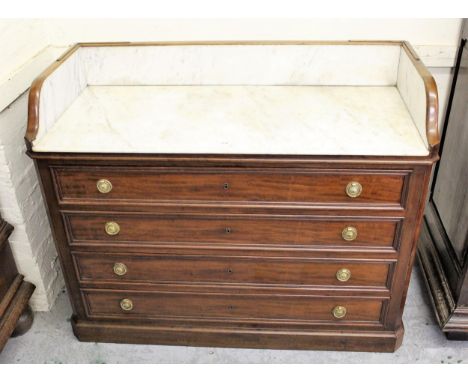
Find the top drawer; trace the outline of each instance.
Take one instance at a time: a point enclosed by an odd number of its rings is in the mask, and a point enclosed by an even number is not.
[[[272,170],[195,169],[183,168],[172,169],[164,168],[95,167],[53,167],[52,171],[54,176],[58,198],[61,203],[108,201],[115,203],[132,201],[137,202],[166,202],[189,203],[264,204],[357,204],[390,205],[396,206],[403,205],[403,195],[406,173],[401,171],[369,171],[359,170],[295,171],[290,169]]]

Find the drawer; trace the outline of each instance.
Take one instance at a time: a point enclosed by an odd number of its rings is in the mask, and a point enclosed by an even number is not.
[[[174,169],[139,169],[131,168],[81,167],[77,168],[63,167],[53,168],[53,172],[60,203],[86,201],[92,202],[103,201],[118,203],[132,201],[143,202],[226,203],[247,203],[258,204],[279,203],[302,204],[324,203],[337,204],[345,203],[395,205],[403,204],[402,198],[406,173],[386,170],[378,172],[340,170],[300,172],[289,169],[283,169],[279,171],[218,169],[214,170]]]
[[[376,322],[380,321],[384,300],[368,298],[364,299],[347,297],[337,298],[324,298],[312,296],[296,295],[232,294],[216,293],[158,292],[84,290],[83,295],[87,306],[88,316],[92,318],[120,317],[126,319],[132,317],[136,319],[152,318],[213,319],[228,319],[256,321],[266,320],[283,321],[287,320],[296,321],[335,321],[339,322],[356,321]]]
[[[211,245],[220,245],[231,246],[239,245],[262,246],[331,246],[348,247],[365,246],[394,248],[397,244],[396,236],[399,220],[386,219],[338,218],[332,217],[322,218],[255,215],[232,215],[228,216],[210,215],[169,215],[117,214],[113,213],[101,214],[68,213],[64,215],[70,244],[102,243],[107,245],[123,243],[164,245],[181,244],[194,246]],[[344,240],[343,234],[349,239],[355,234],[354,240]]]
[[[322,286],[359,287],[386,287],[391,264],[382,262],[367,263],[344,261],[309,260],[291,259],[227,257],[223,256],[212,257],[179,255],[126,255],[87,253],[74,253],[79,281],[84,282],[165,283],[201,283],[291,285],[310,286],[318,285]]]

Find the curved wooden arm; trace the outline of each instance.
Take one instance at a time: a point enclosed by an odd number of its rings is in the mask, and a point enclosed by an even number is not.
[[[44,82],[50,74],[54,72],[61,64],[77,50],[80,48],[81,44],[76,44],[55,61],[40,74],[32,83],[29,91],[28,104],[28,115],[27,130],[25,136],[26,141],[29,147],[35,139],[38,133],[39,123],[40,94]]]
[[[424,83],[426,94],[426,134],[431,154],[437,153],[441,139],[438,126],[438,116],[439,106],[437,85],[432,75],[423,63],[417,54],[408,42],[404,41],[402,45],[421,77]]]

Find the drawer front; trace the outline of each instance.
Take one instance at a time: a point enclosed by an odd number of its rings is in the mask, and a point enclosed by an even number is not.
[[[80,282],[93,282],[97,281],[133,283],[137,282],[154,283],[184,282],[193,283],[261,284],[296,285],[312,286],[314,285],[347,287],[345,286],[386,287],[390,267],[390,263],[362,263],[345,261],[303,260],[292,260],[265,258],[208,257],[180,255],[126,255],[83,253],[75,253],[74,256]]]
[[[90,318],[118,317],[125,318],[176,318],[209,319],[237,319],[253,321],[258,320],[335,321],[341,322],[354,321],[379,322],[384,300],[372,299],[360,299],[347,297],[337,298],[322,298],[309,296],[283,295],[244,295],[212,293],[164,292],[135,292],[87,290],[83,292]],[[339,318],[334,317],[334,311],[338,306],[346,309],[344,317]],[[338,317],[342,316],[344,310],[340,309]]]
[[[264,246],[343,246],[347,247],[366,246],[391,248],[397,244],[395,239],[399,220],[380,219],[370,220],[355,218],[317,218],[254,216],[256,217],[234,216],[219,217],[195,215],[159,215],[155,216],[122,214],[90,215],[69,213],[64,215],[71,244],[88,242],[108,244],[128,243],[157,244],[161,245],[182,244],[194,246],[201,245],[241,245]],[[344,240],[343,235],[346,229],[353,229],[357,235],[354,240]]]
[[[53,168],[60,202],[70,202],[84,200],[92,201],[101,200],[118,203],[119,201],[162,202],[177,201],[191,203],[209,202],[266,204],[275,203],[307,204],[314,203],[344,203],[398,205],[402,203],[402,196],[405,174],[391,171],[374,173],[353,171],[313,172],[299,172],[287,169],[276,172],[261,170],[253,171],[217,170],[213,172],[208,171],[156,169],[104,168],[89,167],[77,169],[69,168]],[[347,193],[347,187],[352,182],[358,182],[362,188],[358,196],[355,187],[351,192],[352,198]],[[101,193],[96,184],[101,180],[108,181],[101,188]]]

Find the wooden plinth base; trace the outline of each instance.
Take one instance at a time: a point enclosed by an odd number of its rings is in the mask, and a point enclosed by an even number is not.
[[[393,352],[401,345],[403,334],[403,328],[395,332],[383,331],[365,332],[349,331],[315,331],[271,330],[236,328],[177,327],[120,323],[95,321],[87,321],[72,319],[74,333],[80,341],[122,343],[218,347],[257,348],[310,350],[329,350],[352,351],[381,352]]]

